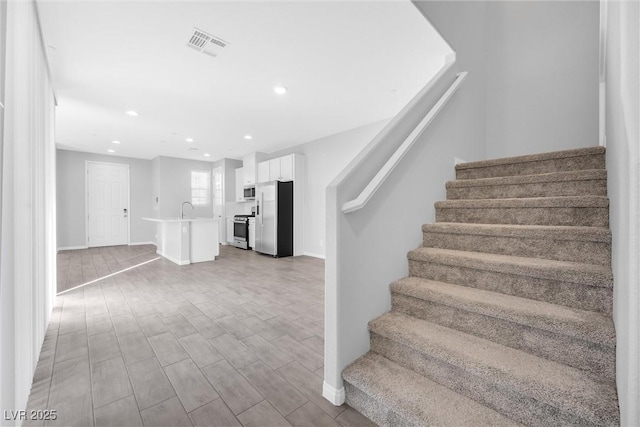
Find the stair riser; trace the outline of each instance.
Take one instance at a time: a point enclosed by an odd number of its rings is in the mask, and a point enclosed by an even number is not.
[[[409,275],[427,279],[477,288],[561,305],[585,310],[596,311],[611,314],[612,306],[612,288],[590,286],[556,280],[530,277],[464,267],[444,265],[432,262],[409,259]]]
[[[547,197],[570,196],[607,196],[606,180],[589,180],[587,181],[564,181],[541,183],[533,183],[509,185],[480,186],[470,187],[457,187],[447,188],[446,194],[448,200],[459,199],[492,199],[515,198]]]
[[[611,382],[615,382],[615,349],[587,342],[583,340],[538,329],[529,327],[493,317],[486,316],[461,309],[392,292],[392,310],[414,317],[477,336],[542,357],[580,369],[593,374],[594,378]]]
[[[509,176],[532,175],[548,173],[562,172],[584,170],[601,169],[605,169],[605,155],[602,153],[582,156],[542,160],[530,162],[505,164],[475,168],[461,169],[456,171],[456,179],[467,179],[488,178]]]
[[[414,425],[406,420],[394,411],[383,404],[383,402],[378,401],[362,391],[357,387],[347,381],[344,382],[346,397],[346,403],[353,408],[380,426],[385,427],[387,426],[392,427],[396,426],[409,427]]]
[[[547,207],[502,208],[436,208],[436,222],[476,223],[485,224],[543,225],[560,226],[577,226],[608,227],[609,221],[608,208],[590,207],[551,208]]]
[[[595,423],[544,403],[509,388],[504,384],[491,377],[484,377],[467,370],[461,369],[434,356],[421,353],[411,348],[372,332],[371,337],[371,350],[440,384],[458,393],[483,404],[512,419],[526,425],[595,425]]]
[[[534,238],[494,236],[448,233],[436,233],[425,231],[423,235],[423,245],[426,247],[507,255],[565,261],[586,263],[609,266],[611,257],[611,243],[603,242],[568,240],[558,240]]]

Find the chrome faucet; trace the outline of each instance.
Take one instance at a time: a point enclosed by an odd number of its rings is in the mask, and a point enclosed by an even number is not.
[[[186,204],[190,205],[192,209],[194,208],[192,204],[193,203],[186,201],[188,202],[183,202],[181,206],[180,217],[180,219],[184,219],[184,205]]]

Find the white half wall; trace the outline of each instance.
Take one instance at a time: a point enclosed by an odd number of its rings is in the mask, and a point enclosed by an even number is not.
[[[603,4],[603,29],[606,96],[605,100],[608,185],[608,193],[610,200],[610,225],[612,233],[612,265],[614,276],[614,317],[617,339],[617,382],[622,426],[640,426],[640,226],[640,44],[640,4],[636,2],[607,0]]]
[[[2,175],[0,221],[1,235],[0,258],[0,406],[2,425],[18,425],[19,421],[5,418],[3,414],[25,409],[30,392],[32,380],[52,309],[56,285],[55,172],[54,113],[55,102],[42,41],[35,2],[26,0],[3,2],[0,6],[0,32],[6,31],[6,38],[0,36],[0,51],[3,57],[6,48],[6,63],[1,63],[0,77],[4,76],[6,80],[0,82],[7,89],[4,100],[4,127],[1,142],[1,171]]]
[[[78,248],[86,246],[85,161],[126,164],[130,166],[130,240],[132,244],[155,241],[155,225],[147,221],[142,221],[142,217],[153,217],[153,186],[152,161],[148,160],[57,149],[57,224],[58,248]]]

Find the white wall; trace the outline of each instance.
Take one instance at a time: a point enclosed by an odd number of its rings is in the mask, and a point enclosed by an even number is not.
[[[491,158],[512,156],[598,145],[598,68],[599,48],[598,39],[599,17],[599,3],[594,1],[556,1],[550,2],[528,1],[496,1],[487,3],[486,10],[485,60],[486,64],[487,157]]]
[[[454,48],[464,69],[470,72],[469,76],[476,89],[477,102],[486,105],[481,117],[485,122],[484,134],[473,136],[476,140],[486,144],[486,158],[495,158],[593,146],[598,145],[598,38],[599,16],[598,1],[555,1],[551,2],[529,1],[414,1],[415,5]]]
[[[603,5],[603,11],[606,15],[603,26],[605,42],[606,126],[608,193],[610,200],[610,225],[613,236],[612,247],[612,266],[614,274],[614,315],[617,339],[617,381],[622,425],[640,426],[640,238],[639,234],[640,210],[639,202],[640,186],[640,86],[640,73],[639,69],[640,53],[640,8],[638,2],[616,1],[607,0]]]
[[[305,177],[304,188],[305,192],[304,209],[304,254],[324,258],[325,254],[326,222],[326,188],[329,184],[344,168],[373,138],[388,122],[387,119],[302,144],[294,147],[269,154],[269,158],[275,158],[294,153],[305,155]]]
[[[81,248],[86,246],[85,181],[85,161],[91,161],[126,164],[130,166],[130,228],[130,242],[134,244],[155,242],[156,226],[152,223],[141,219],[145,217],[175,217],[179,215],[182,202],[191,200],[191,170],[211,171],[213,166],[211,162],[188,160],[162,156],[149,160],[97,154],[59,149],[58,154],[58,218],[57,222],[58,236],[58,248]],[[212,204],[192,209],[185,205],[185,215],[203,217],[212,217]]]
[[[6,28],[6,63],[0,75],[6,75],[5,87],[6,91],[1,163],[2,185],[1,189],[0,306],[0,411],[25,410],[33,375],[51,312],[55,290],[55,178],[55,148],[53,135],[54,99],[34,1],[9,1],[0,6],[0,33]],[[3,418],[0,422],[4,425],[16,424]],[[4,22],[6,9],[6,27]]]
[[[394,118],[384,136],[368,145],[327,189],[327,237],[324,396],[336,404],[341,403],[342,383],[340,373],[345,366],[369,349],[367,322],[390,308],[389,282],[407,275],[406,252],[419,245],[421,240],[420,225],[434,220],[434,202],[445,198],[445,181],[454,177],[454,157],[468,161],[485,159],[490,154],[498,157],[578,147],[597,144],[598,106],[584,103],[597,101],[598,86],[597,71],[597,8],[587,2],[515,2],[467,1],[414,1],[415,5],[456,52],[456,70],[470,72],[462,87],[394,171],[365,208],[350,214],[342,214],[340,207],[360,192],[394,150],[403,134],[407,134],[424,115],[435,98],[427,97],[408,111],[406,117]],[[550,78],[551,71],[537,72],[541,64],[534,62],[525,68],[526,50],[535,47],[534,61],[555,61],[559,75],[565,76],[568,70],[585,73],[574,65],[584,66],[595,65],[595,73],[588,71],[567,91],[565,81]],[[448,74],[431,96],[442,94],[444,84],[451,84],[453,77]],[[563,97],[575,91],[582,95],[567,99]],[[546,113],[555,105],[560,106],[552,116]],[[545,97],[533,96],[543,86]],[[523,43],[522,50],[514,53],[516,43]],[[513,100],[528,96],[525,102]],[[536,130],[543,140],[531,134]],[[586,42],[579,38],[588,34]]]
[[[213,162],[198,161],[161,156],[157,158],[158,168],[155,176],[160,178],[156,187],[157,191],[156,195],[159,200],[157,208],[157,217],[175,217],[179,216],[182,203],[186,201],[191,201],[191,170],[207,171],[211,173],[213,166]],[[192,210],[189,206],[185,206],[185,215],[211,218],[213,214],[211,202],[209,205],[196,207]]]
[[[58,248],[73,248],[86,247],[85,162],[89,161],[124,164],[129,165],[130,171],[130,244],[155,242],[155,224],[140,219],[144,217],[153,217],[153,184],[152,161],[148,160],[105,155],[58,149],[57,154],[57,220]]]

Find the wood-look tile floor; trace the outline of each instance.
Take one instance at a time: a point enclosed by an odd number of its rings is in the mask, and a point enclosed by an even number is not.
[[[347,406],[335,407],[322,398],[324,262],[308,257],[271,258],[224,245],[217,261],[180,267],[164,259],[159,259],[58,296],[34,377],[28,410],[56,410],[56,421],[28,421],[23,425],[72,426],[355,426],[372,425],[366,418]],[[112,247],[60,252],[58,272],[65,290],[151,258],[152,247]]]
[[[116,246],[97,248],[92,248],[84,250],[71,250],[59,251],[57,258],[57,291],[61,292],[83,284],[153,259],[157,257],[155,245],[137,245],[135,246]]]

